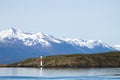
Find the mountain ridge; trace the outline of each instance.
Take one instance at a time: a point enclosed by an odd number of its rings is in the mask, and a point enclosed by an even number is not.
[[[36,33],[27,33],[20,30],[19,30],[12,28],[7,29],[9,30],[0,31],[0,63],[11,63],[20,61],[27,58],[33,57],[37,57],[41,55],[46,56],[52,55],[69,54],[77,53],[90,54],[104,52],[117,51],[117,49],[101,41],[95,40],[96,41],[92,40],[75,39],[67,38],[57,38],[51,35],[48,35],[40,32]]]
[[[53,41],[57,43],[60,43],[62,41],[69,42],[67,43],[75,45],[79,46],[77,45],[82,46],[88,46],[88,48],[94,47],[91,45],[96,45],[102,43],[100,44],[104,44],[104,46],[108,47],[109,45],[99,40],[87,40],[79,39],[75,38],[77,39],[73,38],[75,39],[69,38],[57,38],[50,35],[44,34],[42,32],[34,33],[26,33],[20,30],[12,28],[7,29],[9,30],[0,31],[0,42],[2,38],[2,40],[5,38],[17,38],[21,40],[26,41],[24,40],[29,38],[35,40],[41,39],[40,43],[41,41],[41,44],[43,40],[43,43],[50,44],[46,42],[47,40],[45,42],[45,38],[46,39]]]

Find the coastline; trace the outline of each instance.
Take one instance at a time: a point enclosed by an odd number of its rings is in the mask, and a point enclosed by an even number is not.
[[[107,52],[107,53],[91,54],[81,54],[65,55],[49,56],[43,58],[43,66],[41,67],[46,68],[120,68],[120,52]],[[27,59],[17,63],[9,64],[2,66],[3,67],[35,67],[35,68],[39,67],[39,58],[31,58]]]

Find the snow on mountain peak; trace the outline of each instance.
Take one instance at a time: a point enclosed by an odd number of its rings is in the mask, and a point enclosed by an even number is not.
[[[15,36],[15,35],[17,31],[16,29],[10,28],[9,29],[2,31],[0,31],[0,40],[2,40],[7,37],[10,37],[8,38]]]
[[[120,45],[115,45],[114,47],[118,50],[120,51]]]
[[[77,39],[65,38],[62,40],[64,40],[70,44],[75,45],[73,46],[78,46],[91,48],[95,48],[97,46],[110,47],[109,45],[105,43],[100,40],[91,40]]]
[[[9,28],[8,31],[15,32],[13,33],[20,31],[21,33],[21,30],[18,30],[14,28]]]
[[[12,28],[9,28],[9,29],[2,31],[0,31],[0,41],[4,41],[5,37],[6,38],[10,39],[15,38],[20,40],[24,42],[23,43],[27,46],[33,46],[31,45],[41,44],[43,46],[50,46],[52,45],[48,42],[51,41],[52,41],[56,43],[60,43],[60,40],[56,38],[55,38],[52,36],[46,34],[40,33],[42,32],[34,33],[24,33],[23,31]]]
[[[12,28],[9,28],[9,29],[2,31],[0,31],[0,35],[4,34],[4,35],[8,36],[9,35],[13,35],[17,33],[23,33],[21,32],[23,31]]]
[[[91,49],[91,48],[95,48],[97,46],[109,47],[107,48],[111,47],[107,44],[99,40],[90,40],[78,39],[72,38],[74,39],[70,38],[56,38],[50,35],[44,34],[40,32],[36,33],[26,33],[20,30],[15,29],[13,28],[9,28],[9,29],[2,31],[0,31],[0,41],[5,41],[9,41],[10,38],[10,41],[14,41],[14,39],[17,39],[22,41],[24,45],[29,46],[33,46],[37,44],[39,44],[43,46],[43,47],[47,47],[51,46],[51,42],[52,43],[60,44],[61,42],[65,42],[72,45],[72,46],[87,47]],[[7,37],[7,40],[6,39]]]

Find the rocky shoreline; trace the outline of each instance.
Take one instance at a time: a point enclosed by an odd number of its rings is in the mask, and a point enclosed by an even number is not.
[[[81,54],[65,55],[49,56],[43,58],[43,67],[51,68],[58,67],[65,68],[69,67],[74,68],[101,68],[116,67],[120,67],[120,52],[107,52],[107,53],[91,54]],[[39,67],[39,58],[31,58],[27,59],[17,63],[11,64],[6,65],[6,67]]]

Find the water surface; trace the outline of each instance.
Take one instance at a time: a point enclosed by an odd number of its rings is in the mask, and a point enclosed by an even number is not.
[[[76,68],[78,69],[70,68],[63,68],[65,69],[57,68],[48,69],[44,68],[0,68],[0,80],[52,80],[50,79],[55,80],[120,80],[120,68],[78,68],[80,69]]]

